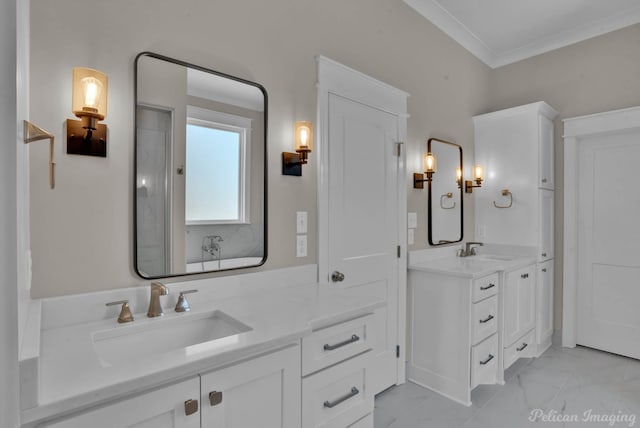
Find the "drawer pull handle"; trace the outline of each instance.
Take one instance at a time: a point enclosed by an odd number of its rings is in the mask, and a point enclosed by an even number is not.
[[[493,315],[489,315],[488,317],[483,320],[479,320],[480,323],[483,324],[488,322],[492,320],[493,318],[494,320],[494,316]]]
[[[527,273],[523,274],[521,274],[521,278],[523,279],[527,279],[529,276],[529,274]]]
[[[542,253],[542,255],[541,253],[542,257],[547,257],[547,253]]]
[[[338,405],[347,400],[355,396],[360,392],[356,387],[352,387],[349,393],[332,401],[328,401],[328,400],[324,402],[324,407],[329,408],[333,408]]]
[[[527,343],[523,343],[521,347],[515,349],[519,352],[523,351],[528,345]]]
[[[325,344],[323,348],[326,351],[331,351],[347,345],[356,342],[360,340],[360,338],[358,335],[354,334],[350,338],[346,340],[333,345]]]
[[[542,272],[546,273],[548,271],[546,270],[548,269],[544,268],[543,267]]]
[[[482,286],[481,285],[480,290],[484,291],[492,288],[495,287],[495,284],[491,283],[486,286]]]
[[[494,355],[490,354],[489,355],[485,360],[479,362],[481,366],[482,365],[485,365],[489,363],[490,361],[494,359]]]

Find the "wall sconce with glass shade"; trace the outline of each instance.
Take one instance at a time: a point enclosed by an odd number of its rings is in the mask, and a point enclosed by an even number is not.
[[[107,103],[108,81],[107,75],[99,71],[88,68],[76,67],[73,71],[72,94],[72,112],[81,120],[67,120],[67,154],[74,154],[106,157],[106,136],[107,128],[105,124],[99,124],[98,122],[104,120],[107,114]]]
[[[465,180],[465,193],[472,193],[474,188],[480,188],[484,178],[484,173],[482,165],[474,165],[472,168],[473,181],[469,180]],[[476,183],[474,186],[474,182]]]
[[[294,149],[296,153],[282,152],[283,166],[282,175],[302,176],[302,165],[307,164],[308,160],[308,154],[313,151],[313,123],[306,121],[297,121],[294,125]]]
[[[424,174],[420,173],[413,173],[413,187],[416,189],[424,189],[424,182],[432,182],[433,174],[437,172],[437,159],[435,155],[431,152],[427,152],[424,156],[423,160],[423,164]],[[424,177],[426,174],[426,180]]]
[[[462,169],[458,167],[455,171],[456,173],[456,181],[458,189],[462,189]]]

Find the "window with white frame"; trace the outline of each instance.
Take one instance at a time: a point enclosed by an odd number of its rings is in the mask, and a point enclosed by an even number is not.
[[[186,136],[185,195],[185,225],[227,224],[232,223],[249,223],[249,192],[251,120],[247,118],[189,106],[188,112]]]

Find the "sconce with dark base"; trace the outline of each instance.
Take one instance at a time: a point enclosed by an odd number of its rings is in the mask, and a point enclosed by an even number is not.
[[[83,121],[74,120],[68,119],[66,124],[67,128],[67,154],[76,154],[103,157],[107,157],[106,146],[106,135],[107,129],[106,125],[100,124],[95,124],[93,128],[85,125]]]
[[[465,180],[465,193],[473,193],[473,188],[480,188],[483,181],[483,169],[481,165],[474,165],[473,168],[473,180]],[[472,183],[476,183],[475,185]]]
[[[434,174],[437,170],[437,158],[431,152],[427,152],[424,156],[423,161],[424,170],[424,174],[418,173],[413,173],[413,188],[418,189],[424,189],[424,182],[431,182]],[[430,141],[433,139],[430,139],[428,144],[430,145]],[[426,174],[426,180],[424,177]]]
[[[107,129],[106,125],[97,123],[106,117],[107,107],[107,96],[108,78],[105,74],[93,69],[77,67],[73,69],[73,92],[72,111],[81,120],[67,120],[67,154],[73,154],[106,157],[106,151]]]
[[[313,126],[311,122],[299,121],[294,124],[294,144],[296,153],[286,152],[282,152],[282,161],[283,165],[282,174],[284,175],[297,176],[302,176],[302,165],[307,164],[308,154],[312,152],[313,146]]]

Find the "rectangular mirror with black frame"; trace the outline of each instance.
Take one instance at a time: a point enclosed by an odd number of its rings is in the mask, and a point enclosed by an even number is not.
[[[461,173],[463,164],[462,149],[460,145],[430,137],[428,141],[428,152],[432,153],[437,160],[437,172],[433,173],[431,181],[428,181],[428,241],[431,246],[436,246],[459,242],[463,239],[463,194]]]
[[[150,279],[258,266],[266,262],[266,168],[267,94],[261,85],[222,73],[145,51],[137,56],[135,63],[135,223],[134,263],[136,271],[142,278]]]

